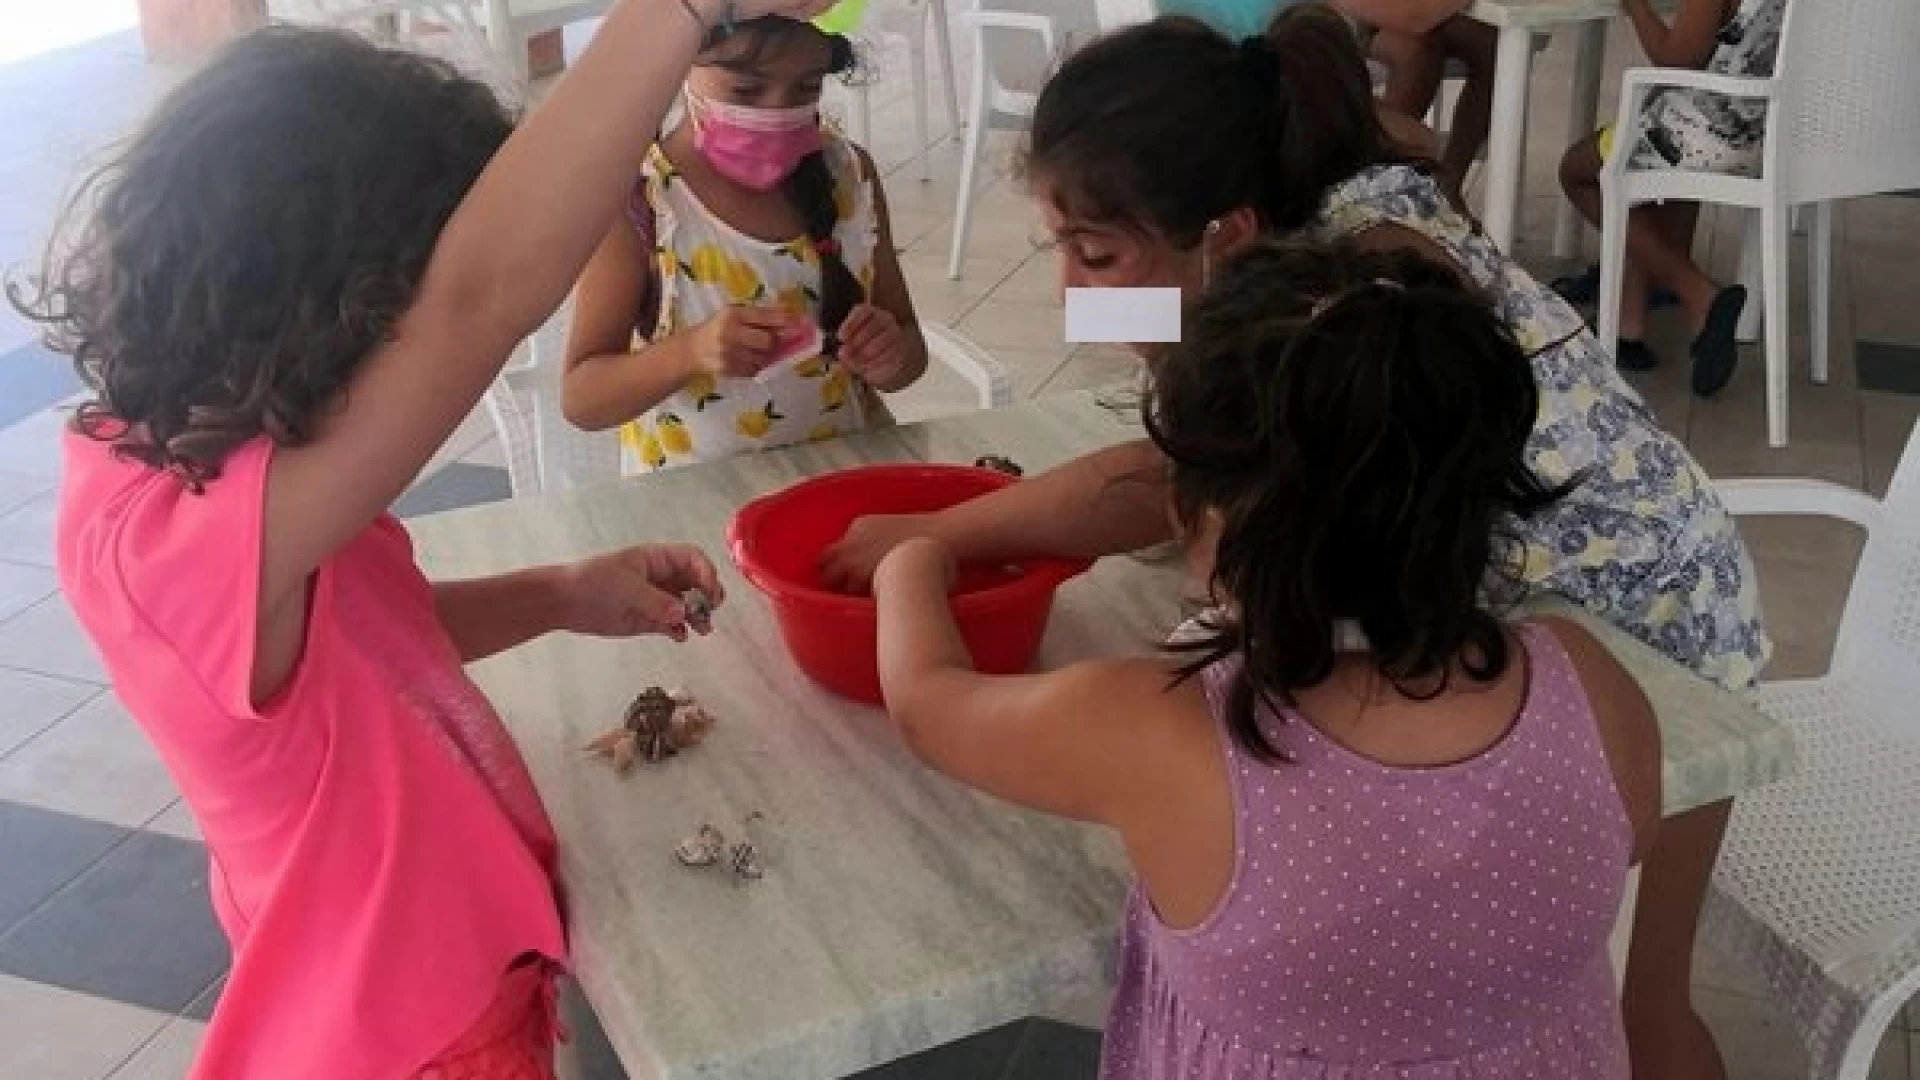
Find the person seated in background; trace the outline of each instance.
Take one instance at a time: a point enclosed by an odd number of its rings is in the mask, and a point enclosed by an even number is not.
[[[1381,99],[1392,110],[1411,118],[1424,118],[1435,103],[1450,60],[1465,65],[1466,80],[1452,116],[1444,146],[1438,158],[1443,169],[1442,186],[1456,205],[1464,206],[1464,186],[1471,166],[1485,145],[1489,133],[1497,39],[1496,29],[1466,16],[1472,0],[1338,0],[1337,9],[1371,27],[1370,56],[1388,71]]]
[[[1741,285],[1720,286],[1691,260],[1691,247],[1699,209],[1695,203],[1670,202],[1633,208],[1628,217],[1628,256],[1623,279],[1616,363],[1626,371],[1645,371],[1657,365],[1656,357],[1644,342],[1644,320],[1650,305],[1650,287],[1666,291],[1684,309],[1691,334],[1692,390],[1703,397],[1716,393],[1732,378],[1738,359],[1736,328],[1748,296]],[[1568,149],[1559,168],[1563,191],[1587,221],[1599,226],[1603,210],[1599,177],[1605,161],[1616,151],[1628,153],[1628,169],[1672,169],[1746,176],[1759,175],[1764,144],[1765,102],[1702,91],[1668,90],[1651,97],[1642,116],[1639,136],[1631,146],[1618,146],[1612,128],[1605,128]],[[1650,60],[1663,67],[1700,69],[1726,76],[1771,76],[1785,11],[1785,0],[1684,0],[1670,25],[1654,12],[1648,0],[1625,0],[1624,7]],[[1594,288],[1585,289],[1585,275],[1556,281],[1555,288],[1573,300],[1598,298],[1597,271],[1590,271]]]

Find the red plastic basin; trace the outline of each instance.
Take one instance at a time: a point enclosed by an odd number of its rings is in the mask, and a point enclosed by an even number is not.
[[[883,703],[877,668],[875,604],[870,597],[846,595],[822,587],[819,559],[857,517],[872,514],[925,513],[944,509],[1018,481],[1000,472],[973,467],[934,465],[877,465],[816,477],[753,501],[737,512],[729,531],[730,554],[746,578],[770,599],[785,644],[799,668],[820,685],[839,695],[871,705]],[[1027,671],[1042,641],[1057,587],[1089,567],[1089,560],[1033,559],[1016,563],[963,566],[950,605],[978,670],[996,675]]]

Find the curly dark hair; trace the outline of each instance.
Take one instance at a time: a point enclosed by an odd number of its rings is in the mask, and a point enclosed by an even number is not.
[[[1169,15],[1107,35],[1073,54],[1040,92],[1022,164],[1026,177],[1047,182],[1057,209],[1068,218],[1154,229],[1182,250],[1197,246],[1208,223],[1242,206],[1253,209],[1266,229],[1285,233],[1307,224],[1332,186],[1375,164],[1402,163],[1432,171],[1436,163],[1408,156],[1393,144],[1378,118],[1368,70],[1350,25],[1330,8],[1310,3],[1283,8],[1263,36],[1236,42],[1194,18]]]
[[[1477,682],[1497,678],[1510,662],[1500,619],[1487,608],[1485,586],[1518,576],[1511,523],[1548,508],[1574,486],[1548,487],[1529,467],[1525,448],[1539,409],[1530,362],[1500,318],[1448,268],[1413,254],[1275,245],[1256,246],[1230,261],[1188,318],[1183,341],[1156,359],[1145,409],[1148,434],[1169,459],[1176,514],[1190,530],[1208,520],[1219,530],[1210,587],[1229,610],[1214,617],[1183,679],[1233,655],[1245,662],[1228,717],[1235,740],[1259,756],[1277,756],[1256,720],[1256,699],[1284,703],[1332,674],[1340,625],[1358,625],[1384,678],[1403,694],[1427,698],[1445,690],[1456,664]]]
[[[170,94],[114,160],[83,184],[41,274],[6,286],[11,305],[42,326],[48,346],[71,357],[93,396],[76,415],[76,429],[145,464],[175,473],[195,489],[218,475],[223,460],[237,446],[263,435],[284,446],[310,440],[362,361],[389,337],[414,296],[443,225],[511,131],[513,120],[489,90],[435,59],[375,45],[345,32],[275,26],[243,36]]]
[[[822,150],[804,157],[780,187],[783,194],[802,220],[805,231],[819,253],[821,284],[817,322],[829,338],[829,352],[837,352],[837,331],[855,306],[865,299],[865,289],[847,265],[832,238],[839,219],[835,179]],[[736,70],[752,70],[764,56],[798,37],[822,38],[828,47],[828,65],[824,73],[855,84],[863,77],[859,54],[849,38],[820,30],[810,23],[777,16],[765,16],[729,26],[716,27],[703,42],[698,64],[713,63]]]

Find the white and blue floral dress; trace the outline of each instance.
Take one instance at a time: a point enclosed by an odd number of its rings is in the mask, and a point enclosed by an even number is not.
[[[1635,390],[1625,382],[1577,312],[1507,257],[1447,201],[1427,174],[1407,165],[1374,166],[1331,188],[1310,231],[1320,240],[1350,238],[1382,224],[1410,229],[1444,250],[1491,299],[1531,358],[1540,394],[1540,411],[1529,446],[1530,465],[1550,484],[1581,477],[1581,484],[1560,504],[1517,526],[1525,557],[1523,576],[1531,586],[1576,602],[1714,682],[1736,689],[1751,685],[1772,650],[1761,621],[1753,567],[1732,518],[1702,470],[1679,440],[1662,429]]]

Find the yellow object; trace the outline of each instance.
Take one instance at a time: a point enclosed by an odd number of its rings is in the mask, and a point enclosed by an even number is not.
[[[1613,151],[1614,133],[1614,128],[1610,125],[1600,129],[1598,133],[1597,146],[1601,157],[1603,161],[1610,159]]]
[[[830,423],[823,423],[814,427],[809,433],[808,437],[809,441],[816,442],[826,441],[839,437],[840,431],[838,425]]]
[[[812,20],[814,26],[830,34],[846,36],[858,30],[862,23],[866,6],[868,0],[843,0]]]
[[[784,418],[770,402],[762,409],[741,414],[735,422],[739,434],[747,439],[758,440],[765,438],[775,422]]]
[[[823,410],[832,411],[843,408],[847,402],[850,379],[845,369],[836,367],[821,385],[821,399]]]
[[[658,418],[658,443],[667,453],[678,456],[684,456],[692,453],[693,447],[691,437],[685,425],[678,416],[672,413],[661,413]]]
[[[707,405],[724,400],[723,395],[719,394],[716,377],[706,374],[700,374],[689,379],[683,386],[684,395],[693,401],[696,410],[704,410]]]
[[[717,244],[701,244],[690,253],[685,269],[688,276],[695,282],[719,287],[733,304],[745,304],[755,302],[764,295],[765,290],[760,277],[752,265],[743,260],[734,258]]]
[[[815,356],[797,364],[794,369],[795,374],[803,378],[817,378],[826,374],[828,369],[826,358],[822,356]]]

